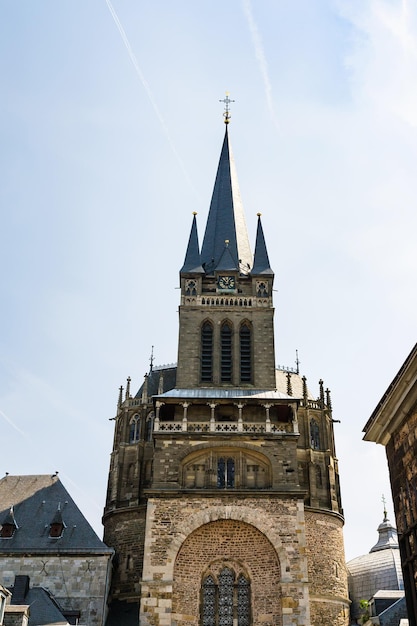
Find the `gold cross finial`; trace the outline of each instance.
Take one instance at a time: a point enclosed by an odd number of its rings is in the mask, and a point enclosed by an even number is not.
[[[225,124],[229,124],[231,117],[230,115],[229,104],[236,101],[230,99],[229,96],[229,92],[226,92],[226,97],[223,99],[218,102],[223,102],[225,105],[225,110],[223,114]]]

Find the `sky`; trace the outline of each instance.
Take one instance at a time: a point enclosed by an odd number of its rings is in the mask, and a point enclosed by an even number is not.
[[[254,245],[257,215],[261,211],[270,260],[275,273],[276,364],[294,367],[297,349],[302,373],[316,396],[320,377],[331,391],[341,480],[347,560],[368,552],[376,542],[385,496],[389,518],[394,519],[384,447],[361,440],[365,423],[416,341],[417,274],[417,6],[408,0],[250,0],[213,1],[127,0],[3,0],[0,4],[0,208],[1,212],[0,405],[1,447],[0,474],[42,474],[56,471],[100,537],[118,389],[130,375],[136,391],[149,368],[152,345],[155,366],[177,361],[179,272],[183,262],[194,210],[202,240],[224,132],[222,99],[228,91],[232,100],[230,134],[252,249]]]

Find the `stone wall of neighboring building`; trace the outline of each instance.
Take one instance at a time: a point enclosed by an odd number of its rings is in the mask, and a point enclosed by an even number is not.
[[[417,344],[416,344],[387,389],[364,428],[364,439],[385,445],[387,455],[400,549],[407,606],[411,626],[417,626],[417,435]]]
[[[417,523],[417,411],[416,409],[393,435],[387,444],[386,449],[392,487],[394,506],[396,512],[398,532],[401,534],[405,532],[407,528]]]
[[[311,624],[315,626],[340,626],[345,625],[349,615],[349,603],[347,591],[347,573],[346,569],[343,536],[343,519],[338,515],[306,509],[305,513],[306,535],[306,549],[310,597]],[[334,601],[329,602],[330,595]]]
[[[6,587],[13,586],[16,575],[29,575],[32,587],[45,587],[64,610],[78,609],[81,614],[80,622],[94,626],[101,626],[105,618],[106,608],[106,599],[109,583],[109,556],[73,556],[65,555],[59,556],[49,555],[35,556],[9,556],[5,558],[0,558],[0,583]]]

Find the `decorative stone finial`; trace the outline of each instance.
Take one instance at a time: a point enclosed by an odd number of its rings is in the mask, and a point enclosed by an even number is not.
[[[327,407],[331,412],[332,408],[331,397],[330,391],[327,387],[326,392],[326,401]]]
[[[322,379],[319,380],[320,398],[320,403],[322,408],[324,408],[325,401],[324,400],[324,384]]]
[[[302,377],[303,385],[303,397],[305,405],[307,405],[308,395],[307,384],[307,380],[305,376]]]
[[[286,377],[287,375],[287,393],[290,397],[291,396],[293,395],[292,389],[291,374],[288,370]]]

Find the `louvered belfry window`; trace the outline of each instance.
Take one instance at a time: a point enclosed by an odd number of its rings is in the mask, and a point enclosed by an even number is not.
[[[245,323],[240,326],[240,378],[241,382],[251,383],[252,379],[252,357],[251,353],[252,343],[251,330],[248,324]]]
[[[201,626],[233,626],[235,623],[238,626],[250,626],[250,584],[243,574],[239,575],[236,582],[236,576],[234,570],[228,567],[224,567],[218,577],[218,581],[211,575],[207,576],[203,582],[202,589],[202,615]]]
[[[201,334],[201,378],[202,382],[212,382],[213,376],[213,327],[209,322],[205,322],[202,327]]]
[[[232,382],[232,329],[229,323],[225,322],[221,328],[221,382]]]

